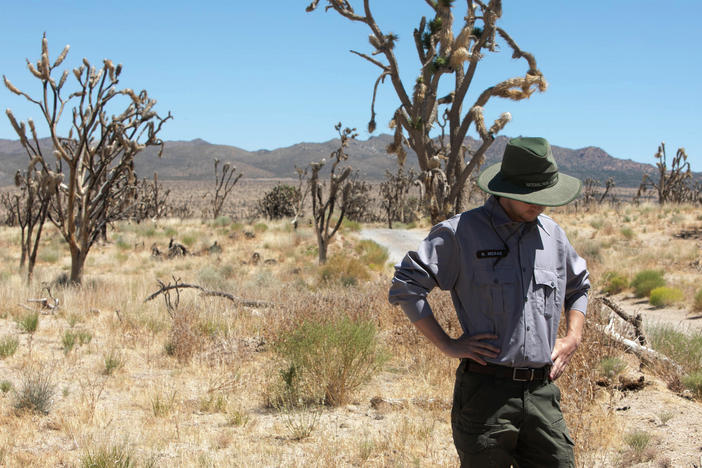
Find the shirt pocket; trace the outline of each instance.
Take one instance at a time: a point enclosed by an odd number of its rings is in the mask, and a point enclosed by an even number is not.
[[[475,330],[483,330],[498,334],[505,329],[505,325],[513,308],[513,299],[515,292],[515,284],[514,271],[507,269],[475,270],[474,277],[475,292],[478,302],[476,309],[481,313],[476,316],[471,317]]]
[[[536,302],[537,310],[542,312],[547,319],[552,317],[559,312],[558,289],[558,277],[554,272],[536,268],[534,271],[534,299]]]

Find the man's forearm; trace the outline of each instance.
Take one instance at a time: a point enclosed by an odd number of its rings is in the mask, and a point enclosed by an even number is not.
[[[426,337],[440,350],[445,354],[449,354],[451,339],[439,324],[433,315],[428,315],[412,323],[415,327]]]
[[[569,309],[566,314],[566,320],[567,326],[566,337],[570,337],[571,339],[575,339],[576,346],[581,343],[585,320],[585,314],[577,309]]]

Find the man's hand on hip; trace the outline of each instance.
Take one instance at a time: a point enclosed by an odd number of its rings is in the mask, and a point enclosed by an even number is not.
[[[464,334],[460,337],[451,341],[449,346],[442,351],[449,356],[459,358],[468,358],[482,365],[487,365],[483,358],[495,358],[499,354],[500,349],[489,343],[485,340],[494,340],[499,337],[493,334],[485,333],[469,336]]]

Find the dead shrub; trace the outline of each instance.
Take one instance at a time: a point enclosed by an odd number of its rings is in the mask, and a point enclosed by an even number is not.
[[[199,332],[198,321],[197,317],[194,311],[189,309],[173,310],[172,317],[172,324],[165,347],[166,354],[175,358],[181,363],[186,363],[190,361],[196,352],[200,350],[202,346],[202,338]]]

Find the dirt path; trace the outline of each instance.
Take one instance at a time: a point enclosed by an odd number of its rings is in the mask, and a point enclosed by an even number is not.
[[[650,305],[647,299],[637,298],[629,294],[618,294],[611,298],[628,314],[634,316],[641,313],[644,323],[644,327],[654,325],[671,325],[681,330],[688,331],[702,331],[702,314],[696,313],[690,313],[686,308],[668,307],[655,307]]]
[[[389,255],[389,262],[396,263],[400,262],[408,250],[415,250],[428,233],[428,229],[418,229],[414,230],[400,229],[376,228],[365,228],[361,230],[359,235],[361,239],[369,239],[388,249]]]

